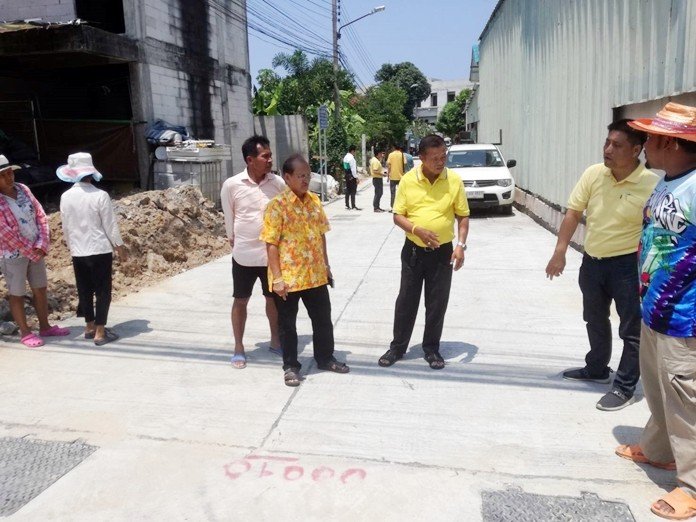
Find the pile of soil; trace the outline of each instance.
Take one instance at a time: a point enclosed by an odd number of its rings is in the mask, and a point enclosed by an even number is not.
[[[138,192],[114,200],[114,208],[128,255],[126,262],[116,260],[114,264],[113,283],[113,299],[129,294],[168,277],[198,266],[229,253],[230,249],[225,231],[223,214],[215,208],[214,203],[203,197],[199,189],[190,185],[159,191]],[[71,257],[63,238],[59,211],[48,214],[51,237],[51,247],[46,260],[48,272],[48,292],[50,317],[55,321],[75,314],[77,301]],[[6,288],[2,283],[0,293],[0,320],[12,320],[6,297]],[[35,311],[27,306],[28,318],[35,324]]]

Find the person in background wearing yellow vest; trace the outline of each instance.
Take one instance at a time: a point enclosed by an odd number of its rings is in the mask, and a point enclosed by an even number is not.
[[[391,208],[390,212],[393,211],[397,188],[405,172],[405,167],[406,161],[401,145],[396,145],[394,150],[388,155],[387,162],[387,169],[390,182],[391,201],[390,204]]]
[[[383,178],[383,168],[381,163],[384,158],[384,151],[375,148],[375,155],[371,158],[369,166],[374,188],[374,195],[373,204],[374,212],[379,213],[384,212],[384,210],[380,208],[380,203],[383,192],[383,187],[384,183]]]
[[[604,411],[619,410],[635,402],[634,392],[640,376],[639,357],[639,346],[641,319],[637,254],[643,219],[643,209],[659,178],[640,163],[639,158],[646,135],[628,126],[628,120],[620,120],[609,125],[603,152],[604,162],[589,167],[583,174],[570,195],[567,212],[561,225],[555,250],[546,268],[547,278],[560,277],[565,267],[567,249],[585,210],[586,214],[586,229],[583,258],[579,276],[579,283],[583,298],[583,311],[590,347],[585,359],[586,367],[564,371],[563,378],[571,380],[610,383],[612,370],[608,367],[612,351],[612,336],[610,320],[610,307],[613,299],[620,320],[619,335],[623,341],[623,353],[610,391],[603,396],[595,406]]]

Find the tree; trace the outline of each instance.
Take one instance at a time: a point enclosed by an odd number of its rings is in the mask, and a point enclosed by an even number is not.
[[[402,111],[404,116],[410,121],[413,119],[413,112],[417,103],[425,99],[430,95],[431,87],[427,79],[419,69],[412,62],[404,62],[396,64],[383,64],[375,75],[375,80],[381,84],[386,83],[392,83],[401,89],[406,95],[406,99]]]
[[[444,107],[441,112],[436,123],[437,130],[450,137],[454,137],[461,131],[465,129],[466,120],[464,112],[467,101],[472,93],[468,88],[460,92],[452,102],[448,102]]]
[[[388,82],[370,87],[357,104],[357,110],[364,120],[364,129],[372,144],[378,145],[383,147],[391,144],[402,143],[409,120],[401,113],[408,97],[399,87],[392,83]]]
[[[282,76],[269,69],[261,69],[257,77],[258,88],[254,90],[252,106],[255,115],[280,115],[299,114],[306,117],[308,124],[310,151],[312,167],[316,169],[318,165],[316,158],[319,153],[317,119],[317,108],[324,103],[332,114],[334,109],[333,96],[333,84],[334,74],[332,61],[322,58],[316,58],[310,61],[305,53],[298,50],[291,54],[279,53],[273,58],[272,66],[284,69],[286,75]],[[328,130],[328,173],[332,173],[339,167],[349,141],[358,144],[363,130],[363,120],[354,108],[356,87],[352,75],[342,69],[338,73],[338,84],[344,108],[341,114],[341,122],[339,126],[332,124]]]
[[[324,58],[316,58],[311,61],[304,52],[298,50],[291,54],[279,53],[273,58],[272,65],[284,69],[287,75],[282,78],[273,71],[268,69],[261,70],[256,78],[259,86],[254,95],[254,114],[261,114],[260,110],[268,106],[265,102],[272,99],[274,94],[278,94],[277,105],[277,114],[304,114],[311,122],[310,111],[333,98],[333,81],[334,75],[332,62]],[[351,75],[344,70],[339,70],[338,77],[339,89],[355,93],[355,83]]]

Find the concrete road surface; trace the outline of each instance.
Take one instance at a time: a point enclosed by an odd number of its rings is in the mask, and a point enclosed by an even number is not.
[[[613,455],[616,444],[635,441],[649,414],[644,400],[615,414],[595,410],[595,403],[610,386],[561,380],[560,371],[581,364],[588,347],[576,281],[581,255],[570,251],[565,275],[551,282],[543,274],[556,238],[517,210],[511,217],[479,212],[472,219],[465,266],[455,274],[441,351],[448,363],[444,371],[432,371],[421,357],[422,309],[406,358],[387,370],[376,365],[391,340],[394,305],[398,287],[403,232],[393,226],[391,214],[371,212],[371,186],[357,195],[362,212],[346,211],[341,200],[325,206],[333,227],[327,242],[337,288],[330,290],[338,358],[348,360],[352,373],[340,375],[317,371],[312,359],[311,329],[304,309],[297,322],[306,380],[296,390],[284,386],[280,359],[268,352],[268,328],[259,287],[251,299],[246,335],[248,368],[236,371],[230,363],[231,260],[229,256],[177,276],[112,304],[110,322],[123,339],[99,349],[81,337],[81,319],[68,320],[73,334],[31,351],[8,337],[0,345],[0,505],[9,520],[222,520],[394,520],[462,521],[495,520],[654,520],[648,505],[674,484],[674,473],[641,467]],[[617,337],[613,365],[617,365],[621,346]]]

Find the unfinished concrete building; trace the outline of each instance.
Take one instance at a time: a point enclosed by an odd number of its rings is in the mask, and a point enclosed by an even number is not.
[[[245,0],[42,0],[3,0],[0,8],[0,55],[0,140],[9,136],[34,152],[32,175],[37,183],[53,178],[56,165],[64,163],[68,154],[79,150],[90,151],[107,178],[146,188],[153,187],[151,149],[143,138],[147,125],[158,119],[185,126],[193,137],[229,144],[235,152],[244,139],[253,132]],[[233,153],[233,160],[226,163],[227,171],[235,172],[243,168],[243,160]]]

